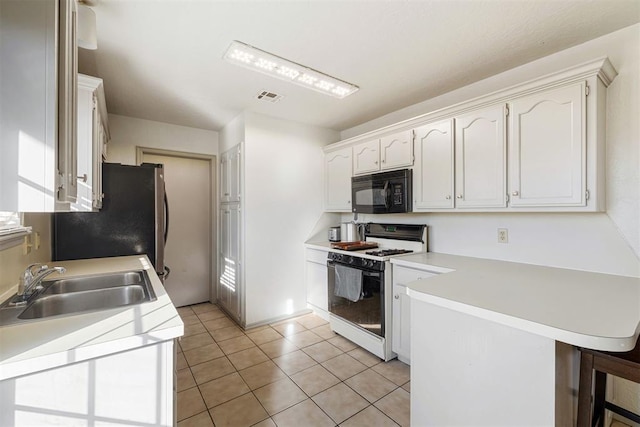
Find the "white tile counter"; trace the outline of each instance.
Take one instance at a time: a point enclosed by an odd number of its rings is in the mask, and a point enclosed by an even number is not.
[[[640,332],[640,278],[620,276],[516,263],[434,253],[425,253],[392,258],[391,264],[421,269],[443,274],[408,284],[407,294],[412,298],[574,345],[593,349],[611,351],[628,351],[633,349]]]
[[[49,276],[49,279],[94,274],[144,269],[148,272],[157,300],[141,304],[82,314],[77,314],[32,321],[0,328],[0,381],[23,375],[137,348],[164,341],[172,340],[183,335],[184,331],[183,323],[146,256],[117,257],[48,263],[52,266],[63,266],[68,270],[62,275]],[[2,296],[3,300],[15,293],[15,289]]]

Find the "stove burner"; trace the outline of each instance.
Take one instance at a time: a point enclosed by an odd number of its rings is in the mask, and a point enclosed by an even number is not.
[[[383,256],[381,257],[408,253],[414,252],[412,250],[398,249],[384,249],[386,250],[369,251],[365,252],[366,254],[376,256]]]

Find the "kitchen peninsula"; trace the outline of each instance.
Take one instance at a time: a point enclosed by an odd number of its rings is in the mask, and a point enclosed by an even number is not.
[[[640,330],[640,282],[638,278],[434,253],[424,253],[392,259],[392,265],[429,271],[440,274],[407,284],[407,293],[411,299],[411,345],[412,423],[418,425],[575,425],[572,391],[577,389],[578,362],[574,346],[610,351],[629,351],[635,346]]]
[[[0,327],[0,425],[58,425],[106,423],[116,425],[140,425],[169,426],[175,423],[174,366],[175,339],[183,334],[183,323],[146,255],[58,262],[54,265],[66,267],[66,274],[57,278],[139,270],[146,270],[157,299],[146,303],[67,316],[58,316]]]

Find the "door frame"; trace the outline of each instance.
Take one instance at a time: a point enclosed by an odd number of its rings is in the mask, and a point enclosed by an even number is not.
[[[216,303],[218,298],[216,285],[218,276],[217,237],[217,190],[218,186],[217,179],[217,155],[212,155],[155,148],[151,147],[136,146],[136,164],[141,164],[145,154],[200,160],[209,162],[210,184],[210,227],[209,244],[211,257],[210,258],[210,267],[209,298],[209,302]]]

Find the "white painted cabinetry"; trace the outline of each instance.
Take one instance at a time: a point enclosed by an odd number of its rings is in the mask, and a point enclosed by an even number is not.
[[[384,170],[396,169],[413,165],[413,135],[412,131],[404,131],[381,137],[381,138],[357,144],[353,146],[353,169],[354,175],[373,173]]]
[[[380,170],[380,140],[378,139],[373,140],[358,144],[353,147],[353,171],[354,175],[370,173],[376,172]]]
[[[78,185],[77,201],[71,205],[73,211],[86,211],[99,210],[102,206],[103,195],[102,190],[102,170],[103,154],[106,150],[105,146],[109,140],[108,120],[102,79],[83,75],[78,75],[78,157],[77,161]]]
[[[411,309],[410,298],[406,292],[406,285],[411,282],[428,278],[437,275],[435,273],[424,270],[415,269],[397,265],[393,265],[393,294],[392,317],[392,351],[398,355],[398,359],[410,365],[411,344],[410,346],[411,322]]]
[[[342,211],[351,212],[351,188],[352,166],[352,148],[348,147],[338,150],[325,153],[325,210],[330,211]]]
[[[77,154],[76,100],[77,80],[76,0],[31,0],[3,0],[0,9],[0,89],[2,93],[0,99],[0,139],[2,143],[2,155],[0,159],[0,211],[39,212],[68,211],[76,198],[77,188],[76,158]]]
[[[311,309],[319,315],[328,319],[328,291],[327,260],[328,250],[324,250],[305,248],[305,278],[307,294],[307,303]]]
[[[217,300],[235,320],[241,321],[242,307],[242,276],[243,272],[241,263],[243,238],[241,188],[242,190],[242,144],[239,144],[221,154],[220,183],[221,187],[220,196],[220,238],[218,270],[219,274],[217,290]]]
[[[504,103],[471,112],[455,118],[455,186],[456,208],[493,208],[506,207],[506,134],[505,117],[506,111]]]
[[[510,207],[540,206],[586,206],[586,148],[585,121],[586,117],[585,82],[580,82],[571,85],[520,98],[510,102],[509,173],[509,185]]]
[[[448,119],[420,127],[415,129],[415,155],[416,159],[413,177],[413,192],[414,200],[413,207],[415,211],[454,207],[454,136],[453,119]]]
[[[221,168],[220,178],[221,196],[221,202],[224,203],[239,202],[241,195],[240,189],[241,175],[240,177],[241,153],[240,147],[239,145],[235,147],[223,153],[222,153],[220,162]]]

